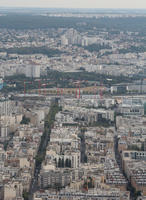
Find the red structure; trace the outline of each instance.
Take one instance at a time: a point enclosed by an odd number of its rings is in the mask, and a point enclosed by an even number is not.
[[[61,95],[60,94],[59,88],[57,88],[57,96]]]
[[[61,87],[61,96],[63,96],[63,89]]]
[[[80,99],[81,92],[80,91],[80,80],[77,84],[76,82],[76,98],[79,98]],[[78,93],[79,90],[79,95]]]

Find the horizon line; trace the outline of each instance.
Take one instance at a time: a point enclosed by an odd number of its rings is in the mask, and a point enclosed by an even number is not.
[[[146,8],[101,8],[103,7],[99,8],[88,8],[84,7],[86,8],[80,7],[82,8],[78,7],[77,8],[75,7],[35,7],[31,6],[33,7],[29,6],[28,7],[26,6],[2,6],[1,8],[0,6],[0,10],[3,9],[16,9],[14,8],[19,9],[79,9],[94,10],[92,9],[96,10],[94,9],[103,10],[146,10]]]

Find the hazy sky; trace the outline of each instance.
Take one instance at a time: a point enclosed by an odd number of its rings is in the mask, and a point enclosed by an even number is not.
[[[12,7],[41,7],[43,8],[48,7],[73,8],[146,8],[146,0],[0,0],[0,8],[1,6]]]

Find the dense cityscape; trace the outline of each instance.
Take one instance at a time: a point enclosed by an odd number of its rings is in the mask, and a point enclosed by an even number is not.
[[[0,9],[0,139],[0,200],[130,200],[146,200],[146,194],[146,13],[141,11],[129,11],[71,10],[40,9],[19,12],[18,10]]]

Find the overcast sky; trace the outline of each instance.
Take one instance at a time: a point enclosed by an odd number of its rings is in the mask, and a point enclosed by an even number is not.
[[[43,8],[48,7],[59,8],[57,7],[64,8],[146,8],[146,0],[0,0],[0,8],[1,6],[6,7],[38,7]]]

